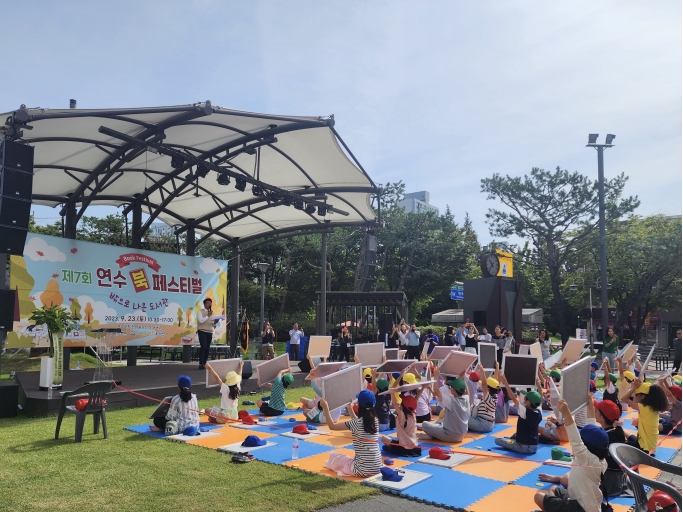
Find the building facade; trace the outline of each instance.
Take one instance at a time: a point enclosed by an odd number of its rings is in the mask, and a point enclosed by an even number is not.
[[[421,213],[434,212],[438,217],[439,213],[439,209],[435,206],[429,204],[429,191],[420,191],[418,192],[409,193],[404,195],[404,199],[397,204],[409,213]]]

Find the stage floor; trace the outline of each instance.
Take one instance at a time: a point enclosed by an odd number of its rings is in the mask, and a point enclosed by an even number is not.
[[[147,364],[139,366],[129,366],[113,367],[114,380],[121,381],[121,388],[114,388],[107,396],[108,410],[149,405],[149,400],[127,392],[131,390],[158,399],[178,393],[177,377],[184,374],[191,376],[193,382],[192,391],[200,398],[218,396],[218,387],[206,388],[205,370],[198,370],[198,362],[186,363],[165,363],[161,364]],[[61,396],[59,390],[54,390],[52,400],[47,399],[48,392],[39,389],[39,372],[17,372],[16,381],[19,386],[19,402],[27,417],[44,416],[50,414],[55,414],[59,411]],[[65,371],[62,391],[73,391],[93,378],[95,370],[91,369]],[[243,392],[248,392],[256,389],[256,367],[264,362],[262,359],[251,361],[253,373],[249,379],[244,379],[242,385]],[[294,386],[303,386],[305,375],[300,372],[296,362],[291,362],[290,367],[295,379]]]

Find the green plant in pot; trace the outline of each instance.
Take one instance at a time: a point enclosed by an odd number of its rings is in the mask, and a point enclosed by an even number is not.
[[[60,387],[63,382],[63,341],[65,334],[67,334],[73,329],[71,324],[73,320],[67,309],[56,305],[53,305],[48,307],[44,306],[35,310],[29,319],[37,325],[45,325],[47,329],[50,343],[49,354],[54,360],[54,371],[53,386]]]

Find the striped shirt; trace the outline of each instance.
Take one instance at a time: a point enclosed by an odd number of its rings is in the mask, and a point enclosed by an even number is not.
[[[285,388],[283,385],[282,377],[278,376],[272,383],[272,386],[270,398],[269,405],[272,409],[280,411],[284,411],[286,409],[285,402]]]
[[[380,473],[383,464],[379,446],[379,433],[372,434],[365,432],[362,417],[345,422],[345,426],[350,430],[352,434],[355,456],[352,467],[352,471],[356,476],[367,477]],[[379,426],[376,421],[376,427],[378,431]]]
[[[179,434],[187,427],[192,426],[199,428],[200,423],[199,419],[197,399],[195,394],[191,394],[191,399],[187,402],[183,402],[179,395],[176,395],[171,401],[168,412],[166,416],[166,420],[171,421],[177,421]]]
[[[478,417],[485,421],[493,423],[495,420],[495,412],[497,401],[497,396],[489,393],[486,398],[481,399],[473,406],[471,414],[472,417]]]

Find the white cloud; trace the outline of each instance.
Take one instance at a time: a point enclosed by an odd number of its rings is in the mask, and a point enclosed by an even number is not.
[[[206,274],[214,274],[220,269],[220,265],[216,261],[211,258],[205,258],[200,265],[200,269]]]
[[[166,308],[160,318],[169,318],[173,319],[173,323],[177,323],[178,309],[180,307],[183,311],[183,322],[185,322],[185,318],[184,313],[187,310],[181,306],[177,303],[170,303]],[[165,323],[167,322],[162,322]]]
[[[81,311],[82,323],[85,323],[83,319],[85,316],[85,309],[87,304],[90,303],[93,309],[93,320],[97,320],[101,323],[109,323],[112,321],[105,318],[110,317],[119,316],[116,310],[109,307],[104,301],[96,301],[92,298],[88,296],[83,295],[76,297],[81,307]]]
[[[46,260],[52,262],[64,262],[66,259],[66,255],[58,249],[56,247],[48,245],[44,239],[33,236],[25,247],[24,251],[24,255],[35,261],[42,261]]]

